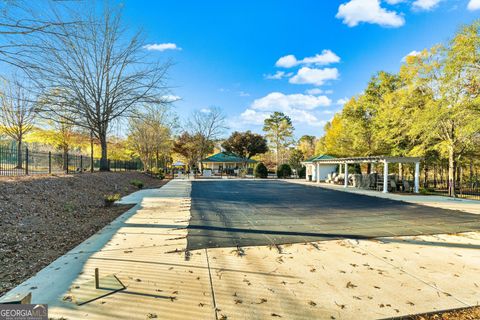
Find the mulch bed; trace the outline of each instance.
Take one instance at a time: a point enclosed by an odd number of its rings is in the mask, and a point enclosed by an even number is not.
[[[169,180],[161,180],[153,178],[138,172],[124,172],[120,173],[106,172],[104,173],[88,173],[73,175],[46,175],[15,177],[0,177],[0,296],[35,274],[57,258],[67,252],[102,228],[131,207],[130,205],[105,207],[104,202],[104,195],[118,193],[123,196],[139,189],[129,183],[134,179],[142,180],[145,188],[159,188]]]
[[[480,320],[480,306],[475,306],[473,307],[461,308],[436,312],[432,312],[421,314],[405,316],[400,317],[390,318],[387,320]]]

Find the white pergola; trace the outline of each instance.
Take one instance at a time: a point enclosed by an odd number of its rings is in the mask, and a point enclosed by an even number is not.
[[[344,165],[345,170],[345,174],[344,187],[347,188],[348,186],[348,164],[376,163],[384,163],[383,178],[383,192],[386,193],[388,192],[388,163],[415,163],[414,186],[414,192],[419,194],[419,183],[420,165],[421,157],[402,157],[380,156],[369,156],[367,157],[353,157],[341,158],[325,159],[313,160],[316,164],[318,171],[319,169],[320,163],[325,164],[336,164],[340,166],[340,174],[342,171],[342,165]]]

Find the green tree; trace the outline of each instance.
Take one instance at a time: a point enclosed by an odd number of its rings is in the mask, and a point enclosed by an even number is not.
[[[304,153],[300,150],[299,149],[295,149],[290,152],[288,163],[290,166],[298,172],[301,170],[302,166],[303,166],[301,162],[305,159]]]
[[[201,144],[198,142],[205,138],[200,134],[193,135],[187,132],[183,132],[175,141],[173,147],[173,151],[182,156],[186,161],[190,169],[194,168],[196,164],[200,161],[203,152],[209,153],[213,152],[214,148],[213,142],[209,141],[205,141]]]
[[[299,140],[297,144],[297,148],[303,153],[304,160],[305,159],[312,157],[315,153],[316,140],[317,140],[315,136],[307,135],[303,135]]]
[[[267,178],[268,176],[268,170],[266,166],[261,162],[257,164],[255,168],[254,173],[255,178]]]
[[[292,174],[292,170],[289,164],[281,164],[277,171],[277,177],[280,178],[289,178]]]
[[[267,141],[262,135],[253,133],[251,131],[241,132],[236,131],[231,134],[229,138],[222,143],[222,147],[227,151],[235,154],[243,158],[250,158],[258,154],[262,154],[268,151]]]
[[[274,150],[276,162],[277,168],[279,163],[284,162],[284,154],[287,147],[293,143],[293,134],[294,128],[291,120],[288,116],[281,112],[274,112],[269,118],[265,119],[264,124],[263,131],[266,132],[266,137],[272,149]]]

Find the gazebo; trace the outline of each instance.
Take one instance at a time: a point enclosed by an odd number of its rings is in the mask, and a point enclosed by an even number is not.
[[[383,163],[383,192],[388,193],[388,163],[415,163],[414,184],[414,192],[419,193],[419,183],[420,165],[421,157],[405,157],[383,156],[369,156],[367,157],[357,157],[335,158],[321,158],[323,157],[316,158],[311,161],[316,167],[316,171],[319,172],[322,165],[338,165],[341,173],[344,166],[344,187],[347,188],[349,179],[348,164],[360,164],[369,163],[374,164],[379,163]],[[320,182],[320,175],[317,175],[317,182]]]

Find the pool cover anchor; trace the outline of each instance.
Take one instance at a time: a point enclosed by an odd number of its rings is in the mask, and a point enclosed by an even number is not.
[[[126,289],[122,282],[113,274],[106,275],[100,278],[99,268],[95,268],[94,279],[88,281],[79,286],[75,286],[71,291],[72,299],[76,304],[80,306],[94,301],[107,296]]]

